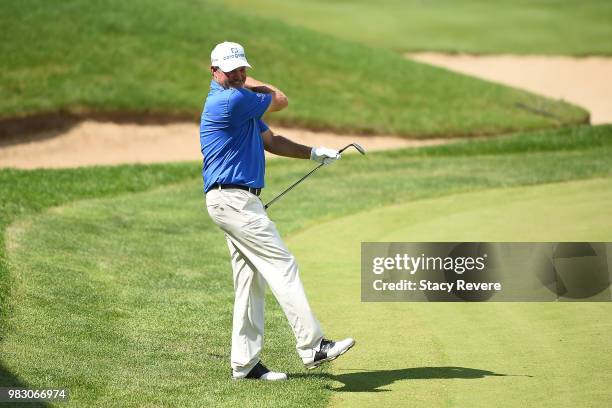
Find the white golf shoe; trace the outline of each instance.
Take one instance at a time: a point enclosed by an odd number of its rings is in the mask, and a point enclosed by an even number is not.
[[[247,379],[254,379],[272,381],[278,381],[287,380],[287,375],[284,373],[271,371],[260,362],[258,362],[249,372],[249,373],[243,376],[238,375],[235,371],[232,374],[232,380]]]
[[[322,339],[318,347],[313,350],[313,356],[303,359],[303,363],[307,369],[313,369],[328,361],[334,360],[335,359],[346,352],[355,345],[355,340],[351,338],[347,338],[340,341],[334,341],[326,339]]]

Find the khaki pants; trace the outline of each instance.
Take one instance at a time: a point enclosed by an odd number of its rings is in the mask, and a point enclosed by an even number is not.
[[[285,314],[296,338],[298,355],[302,358],[312,357],[313,351],[323,337],[322,330],[309,305],[300,279],[296,260],[284,244],[273,222],[269,219],[259,198],[247,191],[236,189],[212,189],[206,195],[206,202],[208,213],[216,224],[225,232],[231,258],[235,295],[232,338],[231,363],[235,375],[246,375],[258,361],[263,345],[264,323],[264,297],[266,285],[269,286]]]

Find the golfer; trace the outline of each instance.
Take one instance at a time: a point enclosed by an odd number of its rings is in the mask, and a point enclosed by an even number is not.
[[[295,335],[297,351],[306,368],[311,369],[336,358],[356,344],[351,337],[337,342],[325,339],[321,327],[309,305],[300,278],[296,261],[283,242],[274,224],[268,217],[259,196],[264,185],[265,162],[264,150],[280,156],[314,160],[328,165],[341,157],[336,150],[320,147],[315,148],[298,144],[272,132],[262,119],[264,113],[280,111],[289,105],[284,93],[275,87],[247,76],[246,69],[252,67],[247,61],[243,47],[236,43],[224,42],[217,45],[211,52],[211,66],[212,80],[201,118],[200,139],[203,158],[203,175],[207,209],[210,216],[225,234],[231,258],[235,296],[234,304],[231,355],[232,377],[236,379],[247,378],[267,380],[286,380],[286,373],[269,371],[260,361],[264,332],[264,299],[266,286],[269,286],[284,312]]]

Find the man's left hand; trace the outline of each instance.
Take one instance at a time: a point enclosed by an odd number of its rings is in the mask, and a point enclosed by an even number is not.
[[[336,150],[324,147],[313,147],[311,151],[311,159],[320,163],[327,164],[332,163],[337,160],[341,157],[340,153]]]

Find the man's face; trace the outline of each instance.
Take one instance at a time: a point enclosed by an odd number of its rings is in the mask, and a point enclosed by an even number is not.
[[[216,67],[211,67],[213,77],[222,87],[226,89],[230,88],[239,88],[243,87],[247,77],[246,72],[246,67],[240,67],[228,72],[223,72],[220,68]]]

